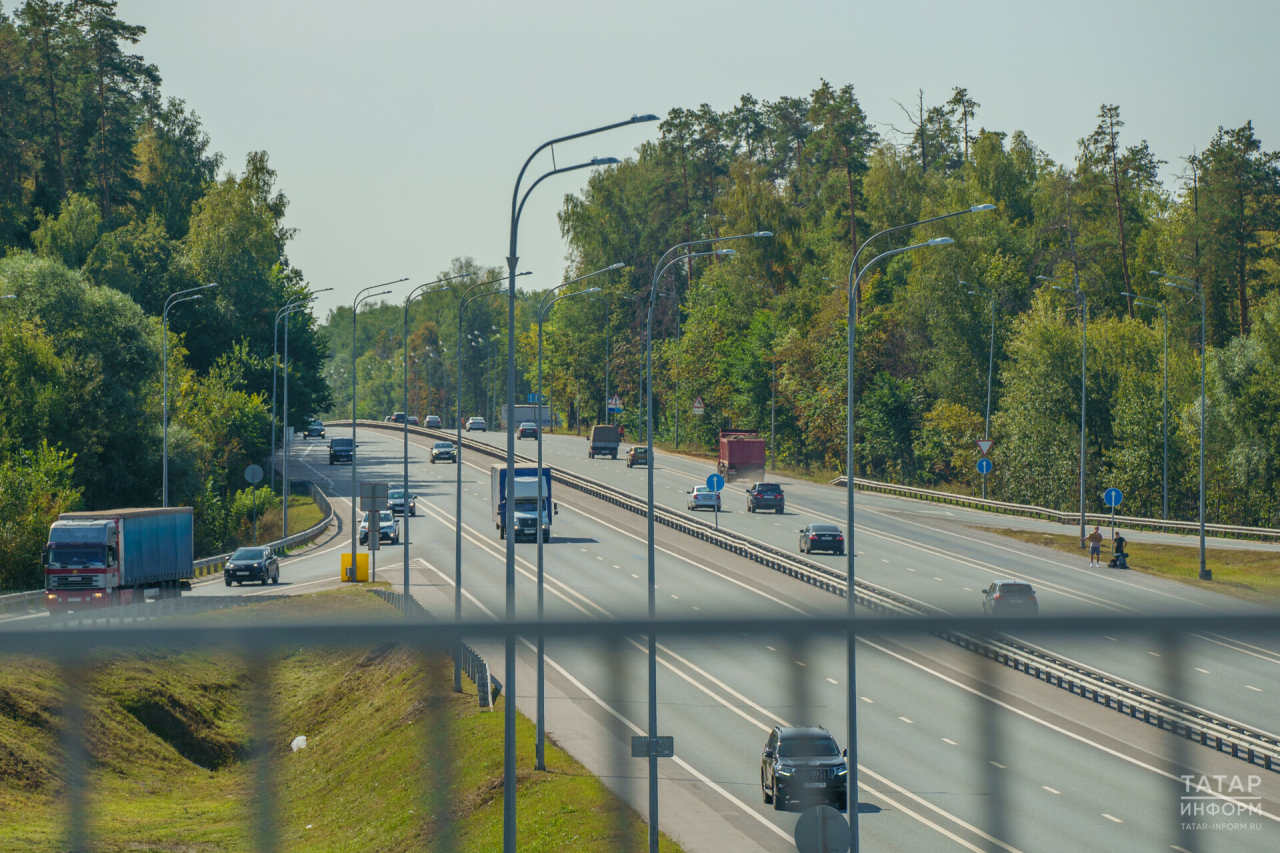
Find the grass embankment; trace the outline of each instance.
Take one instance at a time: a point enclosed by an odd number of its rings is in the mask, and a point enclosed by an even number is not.
[[[344,650],[301,650],[273,658],[270,692],[276,725],[268,737],[278,776],[273,807],[282,849],[313,851],[395,851],[417,849],[434,834],[418,778],[430,785],[439,778],[423,757],[426,711],[424,684],[438,684],[454,761],[454,802],[458,850],[500,850],[502,818],[502,698],[494,713],[479,713],[473,684],[462,695],[452,694],[452,666],[446,657],[423,659],[400,647]],[[211,652],[105,654],[91,667],[86,726],[91,761],[88,809],[94,851],[237,851],[251,848],[254,765],[246,711],[249,683],[245,662],[235,656]],[[63,849],[61,760],[58,746],[60,678],[56,668],[39,658],[0,658],[0,851],[55,851]],[[646,828],[642,821],[571,757],[548,742],[546,772],[533,772],[533,723],[518,718],[520,848],[532,851],[641,849]],[[276,621],[336,615],[374,617],[396,613],[380,600],[355,587],[251,606],[257,614]],[[307,748],[291,753],[289,743],[299,733],[308,737]],[[619,814],[630,838],[621,844],[615,835]],[[238,608],[208,617],[216,621],[244,615]],[[680,849],[664,838],[664,851]]]
[[[1280,552],[1271,552],[1206,548],[1206,567],[1212,571],[1213,581],[1199,581],[1199,546],[1170,545],[1127,541],[1126,548],[1130,569],[1175,580],[1242,599],[1273,605],[1280,605]],[[1078,536],[1002,528],[984,527],[980,529],[1032,544],[1040,545],[1071,554],[1083,563],[1088,563],[1087,552],[1081,549]],[[1111,556],[1108,544],[1104,541],[1103,558],[1104,566]]]
[[[289,502],[289,521],[290,535],[305,531],[321,521],[325,514],[310,496],[291,495]],[[283,512],[281,507],[273,507],[265,510],[258,516],[257,531],[257,539],[258,543],[274,541],[283,538]],[[241,524],[239,535],[242,545],[253,545],[253,528],[250,519]]]

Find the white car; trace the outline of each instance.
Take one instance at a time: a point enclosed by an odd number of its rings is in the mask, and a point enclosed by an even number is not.
[[[384,510],[379,512],[379,542],[399,543],[399,523],[390,510]],[[359,529],[359,544],[366,544],[369,536],[369,521],[370,513],[366,512],[361,521]]]
[[[480,417],[470,417],[465,424],[465,429],[467,432],[474,431],[483,431],[487,432],[487,425],[484,418]]]
[[[705,486],[699,486],[688,492],[687,509],[691,511],[702,509],[717,511],[721,510],[721,498],[720,493],[716,492]]]

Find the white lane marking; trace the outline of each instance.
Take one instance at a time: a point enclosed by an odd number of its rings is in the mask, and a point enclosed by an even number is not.
[[[1241,648],[1237,642],[1225,637],[1223,639],[1230,642],[1223,642],[1201,634],[1191,632],[1190,635],[1195,638],[1271,663],[1280,663],[1280,660],[1271,655],[1261,654],[1256,653],[1245,648]]]
[[[1263,690],[1259,688],[1255,687],[1251,685],[1246,685],[1247,688],[1253,691],[1258,692],[1263,692]]]
[[[1213,636],[1241,647],[1255,650],[1272,656],[1273,662],[1280,663],[1280,652],[1275,651],[1258,646],[1233,638],[1210,632]]]
[[[1047,786],[1040,786],[1045,790],[1058,796],[1061,792],[1051,787]]]
[[[1022,853],[1018,849],[1008,844],[950,813],[901,786],[860,765],[858,770],[873,777],[902,794],[945,817],[978,836],[1012,853]]]
[[[1030,713],[995,698],[907,657],[859,636],[858,641],[887,655],[933,676],[970,694],[1078,742],[1092,747],[1104,753],[1173,781],[1181,781],[1180,777],[1106,746],[1035,716]],[[1260,814],[1280,824],[1280,817],[1254,808],[1254,804],[1249,803],[1250,813]],[[1243,809],[1243,803],[1225,795],[1212,793],[1214,798],[1230,802]],[[988,762],[1003,769],[1008,769],[994,762]]]
[[[292,589],[300,587],[324,583],[341,583],[340,577],[333,577],[310,582],[291,584],[288,585],[288,589]],[[243,593],[244,596],[255,596],[267,594],[275,590],[269,587],[258,591]]]
[[[1206,674],[1211,674],[1210,671],[1199,667],[1195,667],[1195,670],[1201,673]]]
[[[1157,657],[1162,657],[1162,655],[1158,653],[1150,651],[1148,651],[1148,654]]]
[[[1102,813],[1102,816],[1116,823],[1123,823],[1123,820],[1106,813]]]
[[[834,685],[838,685],[839,683],[838,681],[829,677],[825,679],[830,683]]]
[[[988,761],[989,764],[996,767],[1000,769],[1006,769],[1008,768],[1004,765],[994,761]]]
[[[864,702],[870,704],[874,703],[874,700],[864,696],[860,697],[860,699]]]
[[[492,619],[496,621],[499,618],[481,602],[468,590],[464,588],[462,592],[463,596],[471,601]],[[428,568],[435,572],[451,586],[455,586],[455,580],[427,561],[421,558],[415,558]]]
[[[954,746],[959,744],[954,741],[948,738],[941,738],[942,741],[949,744]]]
[[[904,716],[899,716],[898,719],[908,724],[912,724],[913,721],[908,718]]]

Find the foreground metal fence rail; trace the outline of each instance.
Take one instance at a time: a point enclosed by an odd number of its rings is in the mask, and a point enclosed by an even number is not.
[[[438,622],[407,604],[398,592],[376,591],[383,599],[407,608],[414,617],[356,622],[341,620],[296,624],[269,624],[249,618],[208,623],[181,620],[143,621],[110,614],[111,622],[86,618],[60,622],[57,630],[18,621],[0,624],[0,654],[32,654],[56,661],[62,671],[66,697],[62,710],[64,773],[68,803],[64,848],[77,853],[91,848],[86,800],[90,754],[86,741],[84,693],[95,657],[101,653],[161,648],[172,651],[215,649],[240,655],[249,662],[251,689],[250,727],[259,733],[271,730],[273,717],[265,689],[273,653],[302,648],[357,648],[396,643],[425,653],[461,648],[469,675],[480,685],[488,684],[488,666],[464,640],[504,643],[540,636],[596,650],[614,678],[619,666],[618,650],[638,636],[660,636],[663,642],[709,640],[724,644],[775,636],[784,647],[799,649],[820,640],[905,640],[940,637],[974,645],[975,673],[991,661],[1029,672],[1042,681],[1071,691],[1171,734],[1164,744],[1171,766],[1188,766],[1184,743],[1216,741],[1217,748],[1253,765],[1276,771],[1280,762],[1276,738],[1221,718],[1153,692],[1135,696],[1122,685],[1099,681],[1096,673],[1073,670],[1073,664],[1009,636],[1110,635],[1155,638],[1175,674],[1184,664],[1181,637],[1191,632],[1228,630],[1238,636],[1280,636],[1280,616],[983,619],[912,615],[857,618],[620,619],[615,621]],[[435,715],[445,714],[440,697],[452,691],[443,667],[433,683],[423,678],[424,760],[434,762],[427,798],[437,838],[451,838],[454,818],[447,756],[451,748],[448,723],[434,724]],[[273,795],[276,769],[269,748],[258,747],[251,805],[255,810],[255,851],[276,850],[280,838]],[[997,786],[985,804],[999,826],[1004,788]],[[213,609],[227,603],[211,599],[189,611],[161,606],[155,613],[169,615]],[[807,677],[795,669],[799,708],[806,707],[808,693],[799,680]],[[1176,785],[1166,788],[1176,812],[1179,796]],[[1183,835],[1173,849],[1188,849]]]

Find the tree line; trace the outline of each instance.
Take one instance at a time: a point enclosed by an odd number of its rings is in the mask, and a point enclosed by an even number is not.
[[[160,504],[162,311],[172,293],[216,282],[198,301],[179,304],[169,315],[170,503],[195,506],[198,553],[213,553],[239,540],[244,466],[264,459],[269,449],[274,317],[280,305],[307,292],[301,271],[291,265],[285,249],[294,231],[282,224],[288,204],[265,152],[250,153],[241,172],[226,170],[196,115],[181,100],[162,97],[159,70],[131,51],[146,29],[120,20],[112,0],[27,0],[10,13],[0,12],[0,293],[17,297],[0,303],[0,588],[30,588],[39,582],[39,555],[50,520],[60,511]],[[290,330],[290,404],[293,423],[330,405],[323,370],[328,351],[311,315],[298,313]]]
[[[593,174],[584,192],[567,196],[558,218],[571,252],[566,279],[622,261],[626,269],[591,283],[606,293],[559,303],[546,324],[544,383],[561,420],[590,423],[604,419],[606,326],[610,351],[610,392],[621,396],[629,434],[642,435],[644,305],[659,256],[675,243],[769,230],[774,238],[733,242],[736,255],[678,263],[662,284],[654,319],[656,438],[673,442],[678,410],[682,446],[711,450],[720,428],[770,430],[771,401],[775,396],[778,463],[814,473],[843,473],[845,453],[846,277],[856,249],[879,230],[990,202],[997,209],[879,238],[863,257],[940,235],[954,237],[954,245],[899,255],[869,271],[856,298],[855,456],[860,476],[962,491],[979,488],[976,439],[985,433],[989,347],[994,347],[991,497],[1070,510],[1078,507],[1081,385],[1080,313],[1072,294],[1055,291],[1041,275],[1071,289],[1077,280],[1088,301],[1086,493],[1095,512],[1107,485],[1124,490],[1126,512],[1155,517],[1163,512],[1163,315],[1133,298],[1159,301],[1167,308],[1170,516],[1191,519],[1197,512],[1200,300],[1162,286],[1149,270],[1184,276],[1202,283],[1206,299],[1208,514],[1211,521],[1280,526],[1280,266],[1280,154],[1265,150],[1251,123],[1207,133],[1204,147],[1167,164],[1125,126],[1120,106],[1103,104],[1070,162],[1056,163],[1023,132],[985,128],[975,95],[959,87],[931,106],[923,92],[902,109],[903,127],[881,133],[862,110],[852,87],[823,82],[807,95],[762,102],[747,94],[731,109],[672,109],[653,140],[622,164]],[[399,325],[361,324],[358,351],[393,384],[399,381]],[[449,331],[451,297],[440,297],[412,334],[439,336],[446,352],[435,368],[456,377],[456,332]],[[533,380],[533,295],[524,297],[517,342],[522,399]],[[463,344],[464,418],[476,405],[478,367],[472,349]],[[400,407],[398,394],[375,403],[371,379],[360,410],[375,417]],[[706,415],[692,416],[694,398],[705,401]]]

